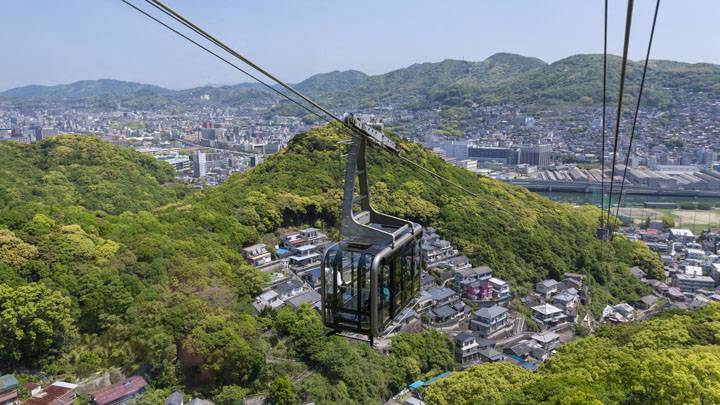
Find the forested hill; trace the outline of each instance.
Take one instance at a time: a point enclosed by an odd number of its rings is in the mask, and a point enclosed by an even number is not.
[[[515,288],[529,287],[535,282],[548,277],[560,278],[566,271],[579,271],[593,276],[597,283],[596,292],[598,309],[609,297],[608,292],[617,299],[633,298],[642,288],[627,272],[628,266],[641,263],[652,272],[660,268],[659,261],[640,243],[631,243],[618,239],[615,246],[620,264],[609,269],[599,264],[600,243],[594,236],[600,211],[589,206],[577,207],[550,201],[526,190],[474,174],[446,163],[429,150],[416,144],[402,141],[403,155],[474,191],[480,197],[474,197],[449,184],[430,177],[384,152],[371,149],[369,160],[373,205],[382,211],[432,226],[466,253],[476,265],[487,264],[494,268],[499,276],[510,280]],[[233,177],[220,186],[190,199],[215,215],[229,215],[247,226],[255,226],[260,220],[261,232],[271,231],[284,224],[322,222],[334,226],[340,210],[344,146],[345,137],[330,126],[323,126],[295,137],[288,148],[273,156],[263,164],[241,175]]]
[[[326,100],[345,107],[352,99],[350,107],[365,108],[386,105],[394,101],[407,108],[420,109],[441,106],[469,107],[473,105],[494,105],[511,103],[540,108],[556,106],[580,106],[596,104],[602,102],[602,55],[592,54],[574,55],[547,65],[538,59],[509,54],[496,54],[481,62],[449,60],[437,63],[428,63],[415,65],[388,73],[369,77],[367,81],[345,91],[324,94]],[[663,107],[672,103],[684,93],[700,93],[712,100],[720,95],[720,88],[717,84],[720,77],[720,66],[700,63],[693,64],[658,60],[654,60],[649,63],[644,101],[650,105]],[[608,55],[608,101],[616,100],[620,71],[621,58],[613,55]],[[638,61],[629,61],[627,69],[627,92],[630,97],[636,97],[643,64]]]
[[[84,80],[68,84],[55,85],[51,86],[39,85],[32,85],[14,88],[1,93],[1,96],[16,98],[41,99],[77,99],[92,98],[104,96],[127,97],[135,96],[141,93],[162,94],[169,95],[173,91],[156,86],[132,82],[109,79],[100,79],[96,80]]]
[[[391,106],[413,109],[427,109],[441,106],[469,108],[475,105],[493,105],[513,103],[538,108],[561,106],[574,107],[599,104],[602,100],[602,55],[574,55],[549,64],[536,58],[507,53],[498,53],[482,61],[445,60],[440,62],[420,63],[386,73],[368,76],[358,71],[331,72],[315,75],[297,84],[298,89],[308,92],[324,103],[340,110],[352,110]],[[97,80],[54,86],[27,86],[0,92],[0,97],[17,101],[33,99],[52,100],[81,100],[95,102],[99,105],[137,109],[158,108],[171,106],[184,107],[199,104],[236,105],[240,103],[270,103],[277,97],[260,85],[247,83],[233,86],[201,87],[178,91],[143,84],[110,80]],[[703,63],[694,64],[659,60],[650,60],[644,99],[647,105],[666,107],[690,92],[696,96],[695,100],[707,99],[714,102],[720,94],[720,66]],[[608,55],[608,99],[612,102],[616,98],[620,67],[620,57]],[[642,68],[642,61],[630,61],[628,65],[627,82],[628,102],[637,94]],[[206,94],[212,96],[210,101],[201,101],[200,96]]]
[[[5,370],[31,369],[73,380],[113,366],[148,376],[158,397],[177,386],[215,398],[219,404],[250,394],[277,396],[289,390],[301,400],[323,403],[379,403],[424,374],[452,368],[452,347],[440,333],[397,337],[392,357],[381,356],[364,346],[325,336],[317,314],[309,308],[296,314],[288,310],[256,316],[248,303],[269,282],[264,274],[245,264],[239,249],[278,233],[280,227],[313,224],[335,234],[340,205],[345,138],[329,125],[297,136],[287,148],[257,167],[231,178],[221,186],[193,193],[187,187],[174,183],[170,167],[130,150],[113,146],[87,136],[61,136],[30,145],[1,142],[0,237],[0,368]],[[636,298],[643,288],[626,270],[635,263],[656,272],[660,263],[644,246],[617,238],[608,252],[613,261],[609,267],[599,265],[600,243],[593,237],[598,211],[551,202],[519,188],[510,186],[450,166],[419,145],[402,142],[403,154],[480,194],[475,198],[437,180],[429,179],[385,152],[372,151],[369,163],[374,202],[379,209],[433,226],[467,253],[476,265],[489,264],[519,292],[537,280],[572,270],[589,274],[595,312],[607,301]],[[298,374],[307,377],[294,382],[287,379]]]

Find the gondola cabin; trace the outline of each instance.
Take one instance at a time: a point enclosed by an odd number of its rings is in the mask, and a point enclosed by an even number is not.
[[[418,224],[377,212],[371,207],[366,170],[365,150],[368,143],[382,146],[396,152],[394,143],[385,137],[378,128],[349,116],[345,122],[358,130],[352,141],[346,170],[341,227],[342,241],[331,246],[323,256],[321,278],[322,314],[325,325],[335,330],[359,333],[372,338],[379,335],[396,315],[411,302],[420,287],[421,263],[420,242],[423,228]],[[359,192],[355,194],[356,178]]]

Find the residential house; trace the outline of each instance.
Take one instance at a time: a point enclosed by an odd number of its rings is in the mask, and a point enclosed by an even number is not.
[[[480,354],[482,362],[497,362],[506,359],[506,357],[503,353],[498,350],[494,347],[488,347],[484,349],[480,350],[479,354]]]
[[[304,287],[303,282],[295,278],[291,278],[277,285],[271,290],[276,292],[280,300],[285,301],[294,296],[298,295],[304,291]]]
[[[418,320],[419,320],[419,316],[415,310],[409,307],[405,307],[396,317],[395,322],[406,325]]]
[[[511,324],[508,314],[508,309],[497,305],[490,306],[492,307],[478,309],[473,315],[473,317],[470,322],[470,329],[478,332],[481,337],[488,337],[502,330]]]
[[[489,306],[492,304],[505,304],[510,298],[510,287],[508,282],[495,277],[491,277],[488,279],[475,281],[466,285],[464,289],[465,296],[469,299],[475,301],[480,301],[482,306]]]
[[[469,260],[466,256],[457,256],[449,259],[444,260],[438,263],[437,265],[448,270],[453,273],[459,270],[468,269],[472,267]]]
[[[430,308],[435,304],[433,296],[427,291],[423,291],[421,290],[418,295],[416,299],[416,303],[415,307],[419,313]]]
[[[132,377],[102,389],[92,394],[92,397],[96,405],[116,405],[125,404],[139,395],[146,391],[147,383],[143,377],[139,376],[132,376]]]
[[[510,355],[523,360],[527,360],[530,356],[534,346],[531,345],[529,340],[523,340],[505,349],[505,352]]]
[[[556,325],[566,320],[567,316],[563,311],[563,310],[551,304],[546,303],[531,308],[533,313],[531,318],[536,321],[540,327],[544,327]]]
[[[504,303],[510,299],[510,288],[509,283],[496,277],[491,277],[488,281],[491,286],[493,294],[493,298]]]
[[[274,290],[270,290],[263,293],[256,297],[252,305],[258,312],[262,312],[265,308],[269,307],[273,309],[277,308],[283,305],[284,301],[280,298],[278,293]]]
[[[74,404],[77,394],[77,384],[74,384],[61,381],[57,381],[43,389],[35,391],[33,396],[24,401],[22,405],[70,405]]]
[[[563,310],[569,317],[574,318],[577,313],[577,310],[580,303],[580,298],[578,293],[575,288],[569,288],[559,293],[554,296],[552,300],[552,304]]]
[[[167,397],[164,403],[164,405],[184,405],[184,400],[183,395],[180,391],[176,391],[171,394],[171,395]]]
[[[248,263],[252,264],[254,266],[262,266],[272,261],[271,253],[267,249],[266,244],[256,244],[242,249],[242,254]]]
[[[295,309],[303,304],[307,304],[318,309],[319,311],[320,305],[321,295],[317,291],[313,290],[309,290],[299,294],[292,297],[287,300],[287,304],[288,304]]]
[[[613,323],[623,323],[628,322],[634,320],[634,312],[633,308],[626,303],[622,303],[614,306],[606,306],[603,311],[601,319],[609,321]]]
[[[452,304],[459,301],[460,297],[458,293],[450,288],[444,287],[437,287],[428,291],[428,292],[432,298],[434,307],[438,307]]]
[[[7,405],[14,404],[18,397],[17,391],[18,381],[13,375],[8,374],[0,376],[0,405]]]
[[[553,279],[547,279],[536,283],[536,291],[540,294],[547,298],[548,298],[559,290],[560,284],[559,282]]]
[[[627,303],[621,303],[614,306],[613,307],[615,310],[617,312],[627,319],[627,320],[632,321],[635,319],[635,311],[633,307]]]
[[[421,289],[424,290],[431,288],[435,283],[435,279],[434,278],[431,274],[424,272],[421,277]]]
[[[585,275],[577,273],[569,272],[567,272],[563,274],[564,281],[573,280],[575,285],[576,284],[580,284],[577,286],[574,285],[572,286],[578,289],[581,288],[583,284],[586,277]]]
[[[428,312],[428,316],[433,323],[445,323],[460,319],[465,315],[465,304],[461,301],[457,300],[452,304],[440,306],[437,306]]]
[[[550,331],[545,331],[543,332],[534,334],[531,338],[540,345],[546,350],[551,351],[556,349],[560,344],[560,335],[554,332]]]
[[[710,299],[709,298],[699,294],[696,294],[691,301],[689,305],[691,309],[697,309],[702,307],[710,303]]]
[[[319,288],[321,284],[321,267],[313,267],[299,273],[298,275],[301,279],[301,280],[305,282],[315,289]]]
[[[289,231],[284,233],[281,237],[280,243],[283,248],[293,251],[297,248],[308,243],[302,236],[300,232]]]
[[[329,240],[325,234],[321,233],[319,229],[311,227],[300,230],[301,237],[305,240],[307,244],[318,245],[322,245],[328,242]]]
[[[486,279],[481,281],[475,281],[471,283],[465,285],[464,294],[468,299],[475,301],[488,301],[492,299],[493,295],[493,290],[491,285]]]
[[[663,295],[670,299],[672,301],[681,302],[685,300],[685,297],[682,291],[677,287],[668,287],[663,293]]]
[[[479,361],[481,359],[480,352],[482,348],[479,343],[477,336],[468,331],[464,331],[455,336],[455,355],[456,361],[462,365],[465,365]]]
[[[308,244],[297,247],[294,251],[294,255],[290,256],[288,260],[289,267],[293,272],[299,273],[317,266],[321,263],[322,256],[317,252],[317,248],[315,245]]]
[[[647,310],[648,310],[654,307],[657,303],[657,297],[653,295],[646,295],[637,300],[635,304],[638,309]]]
[[[423,233],[421,248],[421,255],[423,260],[430,265],[450,258],[456,256],[458,253],[457,249],[453,248],[452,244],[449,242],[440,238],[440,237],[432,227],[426,227]]]
[[[456,288],[461,289],[465,285],[472,283],[479,280],[487,280],[492,277],[493,271],[490,267],[486,266],[480,266],[482,267],[466,268],[460,269],[455,271],[453,275]]]
[[[646,272],[641,269],[637,266],[633,266],[635,267],[630,268],[630,272],[632,273],[634,277],[642,281],[646,279],[647,275]]]

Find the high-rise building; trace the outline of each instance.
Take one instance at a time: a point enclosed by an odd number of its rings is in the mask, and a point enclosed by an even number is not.
[[[545,167],[550,165],[551,163],[552,146],[549,144],[540,144],[536,145],[529,145],[521,146],[518,155],[518,164],[526,164],[534,166]]]
[[[261,155],[254,155],[250,157],[250,161],[249,163],[250,167],[255,167],[260,164],[263,160],[263,156]]]
[[[708,148],[702,148],[697,151],[696,155],[697,157],[697,161],[699,165],[708,166],[713,163],[715,159],[715,155],[714,151]]]
[[[506,164],[517,164],[517,150],[512,148],[504,147],[492,147],[482,146],[480,147],[472,147],[468,149],[468,155],[469,159],[475,160],[478,162],[498,162]]]
[[[207,174],[207,158],[205,152],[196,151],[193,157],[193,171],[194,177],[199,178],[205,177]]]
[[[220,128],[214,127],[216,128],[201,128],[201,138],[209,140],[224,140],[225,128]]]

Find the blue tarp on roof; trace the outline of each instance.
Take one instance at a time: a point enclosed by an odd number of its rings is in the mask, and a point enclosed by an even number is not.
[[[449,371],[447,371],[432,378],[425,384],[428,385],[429,385],[436,381],[445,377],[446,377],[452,373]]]
[[[7,375],[0,376],[0,393],[11,390],[16,388],[18,384],[18,380],[12,375],[9,374]]]
[[[423,387],[431,384],[438,380],[443,378],[446,377],[452,373],[451,371],[448,371],[433,377],[427,381],[421,380],[419,380],[409,385],[410,390],[416,390]]]

